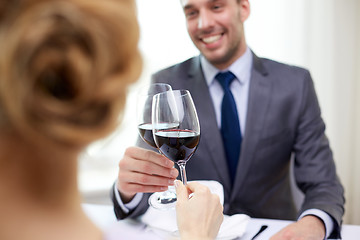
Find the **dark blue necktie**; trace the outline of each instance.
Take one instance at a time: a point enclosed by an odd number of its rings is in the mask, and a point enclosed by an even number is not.
[[[234,180],[239,157],[242,138],[241,134],[238,114],[236,104],[233,96],[230,90],[230,85],[232,81],[236,78],[232,72],[229,71],[221,73],[218,73],[215,78],[219,81],[224,91],[224,96],[222,101],[221,112],[221,131],[228,164],[231,179],[232,183]]]

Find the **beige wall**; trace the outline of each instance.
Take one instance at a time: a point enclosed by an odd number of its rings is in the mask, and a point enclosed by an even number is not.
[[[351,180],[352,184],[349,190],[351,196],[349,200],[348,208],[348,212],[346,216],[346,220],[349,220],[350,223],[356,224],[360,224],[360,160],[360,3],[358,0],[354,0],[356,3],[354,7],[356,9],[355,13],[356,19],[355,18],[356,25],[354,30],[356,33],[356,42],[355,49],[353,49],[353,53],[355,57],[354,61],[356,62],[354,71],[355,77],[354,88],[355,96],[354,100],[355,104],[353,105],[354,109],[354,123],[353,140],[353,165],[351,175]]]

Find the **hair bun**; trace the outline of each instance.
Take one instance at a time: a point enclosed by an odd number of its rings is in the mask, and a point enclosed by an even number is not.
[[[31,1],[38,3],[29,5],[16,13],[5,29],[1,30],[0,46],[6,46],[5,50],[1,55],[0,88],[3,106],[6,110],[5,114],[14,128],[30,136],[35,135],[72,145],[85,144],[108,133],[112,129],[117,120],[119,110],[123,108],[128,84],[137,79],[140,73],[141,62],[138,50],[138,29],[133,1],[101,0],[74,0],[72,1]]]

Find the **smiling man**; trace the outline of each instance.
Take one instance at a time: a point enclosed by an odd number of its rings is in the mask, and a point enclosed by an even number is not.
[[[171,84],[174,89],[189,89],[192,95],[197,109],[202,132],[199,147],[187,166],[188,180],[217,180],[224,186],[224,213],[229,215],[243,213],[259,218],[288,219],[296,221],[276,234],[272,239],[319,239],[339,237],[344,207],[343,188],[337,176],[331,149],[325,133],[325,127],[310,73],[304,69],[261,58],[254,54],[247,45],[244,30],[244,23],[250,15],[250,5],[248,0],[181,0],[189,35],[202,54],[153,74],[153,82],[163,82]],[[115,212],[118,218],[135,217],[146,212],[148,193],[166,190],[176,175],[171,163],[158,154],[149,154],[149,148],[139,138],[138,145],[143,148],[130,147],[119,164],[119,178],[114,186],[113,199]],[[290,176],[290,164],[292,155],[294,159],[294,173],[296,184],[306,196],[300,210],[296,209],[291,193]]]
[[[247,47],[245,39],[243,22],[248,18],[250,11],[248,1],[199,1],[183,0],[182,3],[186,19],[188,32],[192,41],[206,59],[213,65],[219,69],[224,69],[228,67],[244,54]]]

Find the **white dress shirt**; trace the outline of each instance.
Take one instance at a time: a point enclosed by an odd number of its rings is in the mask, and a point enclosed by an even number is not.
[[[238,59],[227,69],[221,72],[230,71],[235,75],[236,79],[233,80],[230,86],[230,89],[233,94],[236,103],[240,124],[240,128],[243,137],[245,133],[246,118],[249,88],[251,73],[252,61],[253,57],[251,52],[249,48],[247,48],[246,52]],[[224,93],[223,89],[219,82],[214,78],[220,71],[207,61],[205,57],[201,56],[201,65],[204,76],[209,88],[210,94],[213,102],[216,115],[216,119],[218,124],[219,130],[221,126],[221,106]]]

